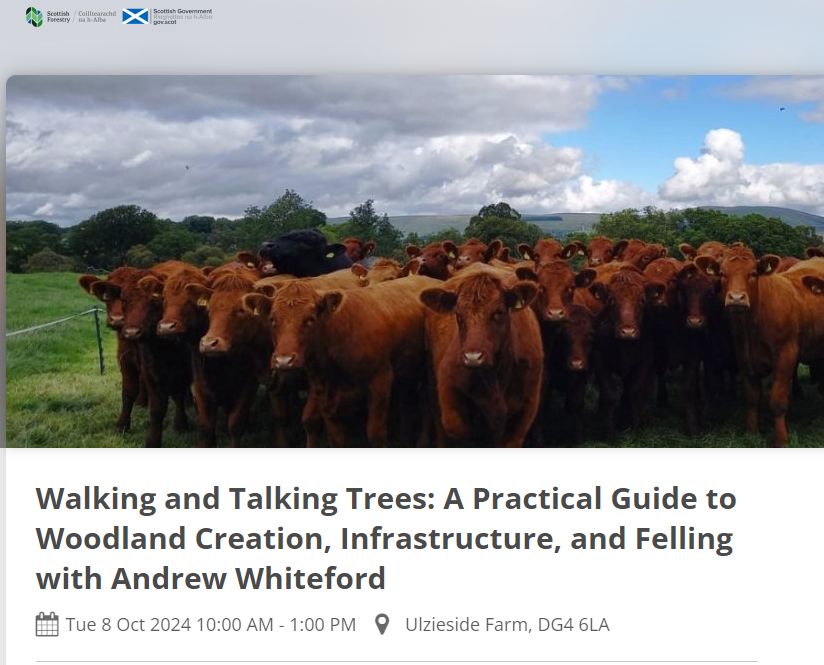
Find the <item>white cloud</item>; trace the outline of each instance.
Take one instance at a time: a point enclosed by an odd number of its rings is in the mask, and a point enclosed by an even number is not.
[[[769,99],[781,107],[802,104],[811,104],[816,106],[811,110],[804,110],[799,112],[799,117],[808,122],[824,122],[824,76],[757,76],[748,79],[740,85],[732,87],[727,91],[731,97],[749,99]]]
[[[745,146],[740,133],[723,128],[709,131],[706,135],[702,154],[696,158],[679,157],[674,160],[675,174],[659,186],[659,194],[664,201],[682,206],[697,205],[765,205],[791,207],[824,214],[824,164],[775,163],[759,165],[747,164],[745,160]]]
[[[148,160],[153,156],[154,152],[147,149],[134,156],[133,158],[122,161],[121,165],[128,168],[140,165],[141,164]]]

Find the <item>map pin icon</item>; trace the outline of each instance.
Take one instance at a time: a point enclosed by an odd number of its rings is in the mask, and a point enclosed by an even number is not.
[[[382,635],[384,634],[388,626],[389,622],[389,618],[386,614],[382,613],[375,616],[375,622],[380,633]]]

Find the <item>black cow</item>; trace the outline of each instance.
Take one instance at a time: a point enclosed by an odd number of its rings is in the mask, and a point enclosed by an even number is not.
[[[340,243],[328,244],[325,236],[319,231],[312,229],[291,231],[274,239],[262,243],[259,253],[262,258],[271,261],[278,273],[289,274],[299,277],[310,277],[328,273],[351,266],[352,262],[346,255],[346,246]]]

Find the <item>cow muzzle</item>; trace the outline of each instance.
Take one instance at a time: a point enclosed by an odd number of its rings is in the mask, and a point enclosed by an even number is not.
[[[750,304],[748,296],[746,292],[735,292],[731,291],[727,293],[725,301],[725,306],[730,307],[735,307],[748,308]]]
[[[157,334],[160,336],[169,336],[182,334],[185,330],[185,326],[176,321],[159,321],[157,328]]]
[[[271,366],[272,370],[277,370],[292,369],[297,367],[297,355],[293,353],[294,354],[282,355],[277,355],[273,356]]]
[[[562,321],[566,318],[565,313],[563,309],[546,309],[546,316],[548,321]]]
[[[632,339],[630,340],[638,339],[639,335],[639,329],[634,326],[623,326],[618,329],[618,337],[622,339]]]
[[[462,353],[462,358],[464,366],[471,368],[481,367],[483,364],[485,355],[484,351],[472,351]]]
[[[124,315],[110,315],[108,318],[108,326],[113,329],[119,329],[123,327],[124,323]]]
[[[586,370],[586,364],[584,360],[580,359],[570,359],[568,365],[570,370],[578,372]]]
[[[693,329],[699,329],[703,328],[705,324],[705,320],[703,316],[687,316],[686,320],[686,324],[688,328]]]
[[[200,352],[205,355],[219,355],[227,353],[231,349],[224,338],[217,336],[205,336],[200,340],[199,347]]]
[[[135,341],[141,338],[141,329],[137,327],[127,327],[122,330],[122,335],[124,339],[131,341]]]

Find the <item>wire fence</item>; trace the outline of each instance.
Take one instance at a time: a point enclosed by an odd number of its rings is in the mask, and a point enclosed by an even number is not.
[[[97,341],[100,374],[103,375],[105,371],[102,331],[100,321],[100,313],[105,310],[95,307],[90,309],[65,317],[56,320],[10,332],[7,331],[5,335],[7,339],[18,335],[31,333],[39,330],[48,328],[86,315],[93,314]]]

